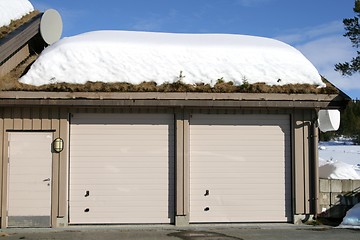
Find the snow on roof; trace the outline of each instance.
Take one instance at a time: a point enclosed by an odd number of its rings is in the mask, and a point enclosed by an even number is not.
[[[12,20],[16,20],[33,11],[34,11],[34,8],[32,4],[27,0],[0,0],[0,27],[9,25],[10,24]]]
[[[154,81],[158,84],[174,82],[180,80],[186,84],[207,83],[213,86],[218,80],[231,81],[238,85],[245,81],[249,83],[264,82],[269,85],[306,84],[325,86],[316,68],[296,49],[282,42],[267,38],[241,35],[219,34],[184,34],[114,31],[95,31],[63,39],[44,50],[27,74],[20,79],[20,82],[38,86],[46,84],[63,82],[83,84],[88,81],[115,82],[125,82],[136,84],[143,82]]]

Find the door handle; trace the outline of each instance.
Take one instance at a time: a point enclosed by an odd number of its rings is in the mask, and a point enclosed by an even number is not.
[[[47,182],[50,181],[50,178],[47,178],[43,180],[43,182]]]

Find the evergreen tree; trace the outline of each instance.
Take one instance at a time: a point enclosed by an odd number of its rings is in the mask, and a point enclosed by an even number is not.
[[[356,16],[353,18],[347,18],[343,20],[344,26],[346,32],[344,36],[349,38],[351,41],[354,48],[358,49],[360,45],[360,26],[359,22],[360,14],[360,0],[355,0],[355,5],[354,9],[353,9]],[[340,63],[339,63],[335,65],[335,70],[341,72],[342,75],[346,75],[350,76],[355,73],[358,72],[360,73],[360,51],[357,51],[357,56],[353,58],[350,62]]]

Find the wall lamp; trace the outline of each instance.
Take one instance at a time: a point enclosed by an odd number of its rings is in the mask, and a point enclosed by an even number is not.
[[[64,142],[62,138],[59,137],[57,138],[53,141],[53,150],[57,153],[61,153],[59,152],[63,151],[64,146]]]

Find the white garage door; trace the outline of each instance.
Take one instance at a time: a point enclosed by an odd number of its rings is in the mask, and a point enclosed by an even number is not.
[[[98,223],[169,223],[173,221],[174,215],[174,160],[173,137],[174,133],[173,124],[173,115],[161,114],[75,114],[71,120],[70,129],[70,205],[69,209],[70,223],[75,224]]]
[[[191,117],[190,124],[190,186],[191,190],[190,201],[190,222],[285,222],[291,220],[291,186],[290,163],[290,120],[288,115],[214,115],[196,114]]]

